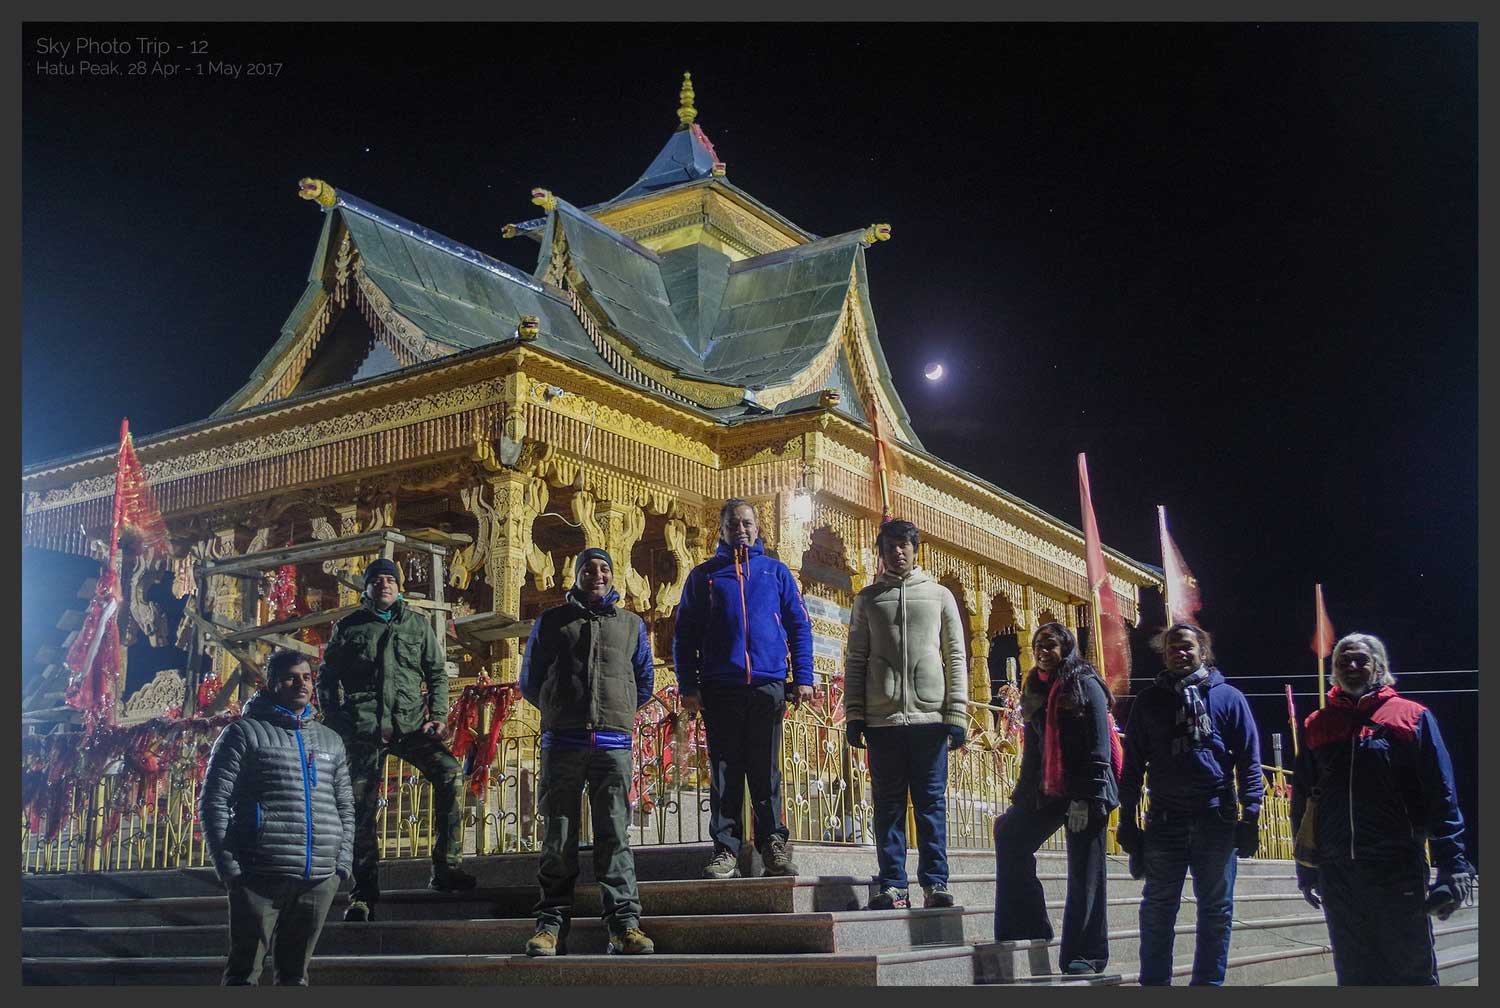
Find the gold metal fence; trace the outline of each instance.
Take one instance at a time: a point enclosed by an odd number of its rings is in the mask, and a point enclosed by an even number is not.
[[[186,766],[177,768],[157,792],[124,809],[117,829],[106,831],[115,778],[106,776],[89,794],[79,787],[70,797],[60,831],[50,839],[22,818],[20,867],[23,873],[138,870],[203,866],[209,862],[196,815],[196,789]],[[789,711],[783,726],[782,787],[785,820],[793,841],[861,845],[872,843],[873,804],[866,752],[848,747],[838,699],[829,683],[819,702]],[[635,740],[631,841],[637,846],[708,841],[708,770],[701,746],[701,721],[689,722],[671,700],[656,698]],[[539,733],[519,717],[519,703],[508,717],[487,785],[476,795],[465,789],[465,854],[493,854],[537,850],[542,832],[537,803],[540,756]],[[991,746],[982,713],[976,710],[970,744],[950,754],[947,800],[949,848],[991,850],[993,823],[1006,810],[1019,770],[1020,754]],[[390,757],[376,822],[384,857],[425,857],[431,854],[433,831],[432,788],[410,766]],[[1288,771],[1267,767],[1267,793],[1261,819],[1260,857],[1291,857]],[[1061,829],[1043,845],[1046,850],[1066,849]],[[581,828],[583,843],[592,836],[585,800]],[[1112,814],[1107,847],[1117,853]],[[909,811],[908,843],[916,842]]]

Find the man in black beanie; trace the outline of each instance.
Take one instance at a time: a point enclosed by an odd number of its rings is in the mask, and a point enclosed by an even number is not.
[[[444,648],[426,618],[403,602],[397,564],[383,557],[366,567],[361,608],[336,623],[318,675],[318,692],[325,720],[343,739],[347,753],[355,807],[354,884],[344,921],[372,921],[379,896],[376,815],[387,753],[395,755],[417,769],[433,788],[432,888],[443,893],[473,890],[477,880],[459,867],[462,836],[461,776],[459,763],[445,745],[449,697]]]
[[[538,804],[545,828],[537,881],[542,894],[535,908],[538,929],[525,947],[529,956],[553,956],[563,949],[571,916],[578,865],[580,798],[586,785],[592,810],[593,856],[611,954],[637,955],[654,953],[654,943],[640,929],[641,906],[629,836],[632,733],[636,711],[651,699],[654,680],[652,652],[645,624],[638,615],[619,606],[619,596],[612,586],[612,558],[604,549],[588,548],[576,558],[574,583],[562,605],[546,610],[534,622],[519,677],[522,696],[541,712],[541,780]]]

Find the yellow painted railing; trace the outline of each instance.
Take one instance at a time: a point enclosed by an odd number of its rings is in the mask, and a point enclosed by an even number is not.
[[[176,773],[177,786],[164,786],[123,813],[118,827],[106,836],[106,811],[112,807],[113,778],[107,777],[89,794],[73,793],[61,831],[51,841],[21,823],[22,873],[142,870],[206,865],[208,856],[195,818],[196,793],[188,773]],[[793,841],[869,845],[874,811],[865,751],[848,747],[837,696],[821,696],[821,702],[789,712],[783,727],[782,766],[784,815]],[[708,841],[708,779],[702,751],[692,744],[702,724],[691,724],[658,698],[637,735],[632,842],[636,846]],[[465,853],[490,854],[536,850],[541,830],[536,811],[540,748],[533,720],[525,724],[517,704],[508,717],[487,786],[477,795],[465,791]],[[1019,768],[1019,754],[994,745],[982,711],[975,711],[970,744],[950,755],[947,805],[949,846],[954,849],[991,849],[994,820],[1006,810]],[[377,815],[378,834],[385,857],[423,857],[430,854],[433,834],[431,788],[410,767],[391,757]],[[1267,794],[1261,818],[1261,857],[1291,857],[1288,773],[1267,767]],[[1048,851],[1065,849],[1061,830],[1043,845]],[[1107,849],[1117,853],[1112,816]],[[585,802],[582,837],[592,836]],[[908,843],[916,840],[908,818]]]

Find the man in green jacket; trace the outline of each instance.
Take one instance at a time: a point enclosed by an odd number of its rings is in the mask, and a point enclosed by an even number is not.
[[[399,571],[393,560],[379,558],[365,569],[362,608],[336,623],[317,680],[326,723],[341,735],[347,751],[355,805],[354,884],[345,921],[372,921],[379,896],[376,815],[387,753],[393,754],[418,770],[432,787],[434,824],[432,888],[443,893],[472,890],[477,880],[459,867],[462,836],[461,773],[459,763],[445,745],[449,702],[444,649],[426,618],[405,604],[399,589]]]

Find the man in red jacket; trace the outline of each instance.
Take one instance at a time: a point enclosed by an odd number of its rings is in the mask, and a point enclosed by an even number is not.
[[[1384,644],[1369,634],[1350,634],[1333,648],[1333,686],[1326,707],[1309,715],[1294,779],[1291,814],[1294,831],[1312,814],[1317,867],[1298,861],[1298,883],[1310,905],[1325,912],[1339,985],[1436,985],[1437,969],[1429,911],[1445,919],[1472,894],[1473,869],[1465,857],[1462,839],[1464,822],[1457,804],[1451,763],[1431,710],[1398,695]],[[1429,844],[1438,869],[1437,883],[1429,890],[1426,848]]]

